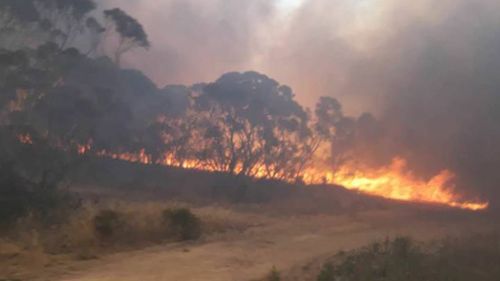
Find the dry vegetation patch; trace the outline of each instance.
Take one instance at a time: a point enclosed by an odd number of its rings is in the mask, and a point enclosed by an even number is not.
[[[0,278],[22,275],[27,272],[34,272],[72,259],[81,260],[95,259],[102,255],[114,252],[143,248],[157,244],[191,240],[204,239],[208,237],[230,231],[241,231],[253,225],[248,215],[220,207],[193,207],[185,203],[173,202],[146,202],[108,201],[97,203],[86,203],[76,210],[68,211],[66,219],[56,224],[48,225],[38,221],[34,217],[28,216],[20,219],[8,229],[3,232],[0,242]]]
[[[427,243],[421,243],[407,237],[401,237],[374,243],[359,249],[347,252],[340,252],[336,255],[324,261],[321,267],[314,274],[304,272],[304,276],[290,276],[283,280],[326,281],[337,281],[341,280],[358,281],[398,281],[402,280],[415,281],[427,280],[440,281],[468,281],[472,280],[491,281],[500,280],[500,237],[495,234],[483,234],[459,238],[446,238]],[[304,270],[310,271],[310,266],[305,266]]]

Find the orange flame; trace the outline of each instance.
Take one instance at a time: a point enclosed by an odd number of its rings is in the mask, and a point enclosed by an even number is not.
[[[334,172],[312,166],[302,173],[302,180],[307,184],[335,184],[343,186],[347,189],[354,190],[371,195],[397,200],[446,205],[452,207],[471,210],[483,210],[488,208],[489,202],[471,201],[463,201],[455,190],[454,182],[455,174],[448,170],[443,170],[428,180],[421,180],[408,170],[406,160],[400,157],[395,157],[390,165],[376,169],[361,167],[353,163],[344,165]],[[174,155],[166,154],[163,159],[157,163],[162,165],[183,168],[215,172],[219,170],[208,162],[190,159],[179,161]],[[152,157],[142,149],[136,153],[110,153],[106,151],[98,151],[97,156],[144,164],[153,164]],[[273,169],[264,165],[258,165],[250,172],[255,178],[269,178],[267,171]],[[82,154],[88,153],[91,149],[91,141],[87,144],[77,146],[77,153]],[[31,136],[27,134],[18,136],[18,140],[23,144],[33,144]],[[284,179],[292,183],[297,179]],[[237,167],[235,172],[239,172],[242,167]]]
[[[455,186],[453,182],[455,174],[448,170],[443,170],[427,181],[420,179],[408,171],[406,160],[397,156],[389,166],[376,169],[361,168],[356,165],[344,165],[335,172],[325,172],[313,167],[306,170],[303,175],[303,181],[307,184],[319,184],[323,183],[340,185],[351,190],[356,190],[368,194],[396,200],[438,204],[469,210],[483,210],[489,207],[489,202],[469,201],[463,201],[455,191]],[[191,160],[179,161],[172,155],[166,155],[161,164],[168,166],[209,171],[218,171],[215,167],[201,161]],[[142,150],[138,153],[108,154],[111,158],[147,164],[151,164],[151,158]],[[267,178],[266,167],[262,165],[256,167],[252,173],[257,178]],[[286,179],[291,182],[296,179]]]
[[[143,164],[152,164],[151,156],[146,154],[144,149],[140,149],[139,153],[109,153],[105,151],[102,151],[98,153],[97,152],[98,156],[102,156],[125,161],[131,162],[135,162]]]
[[[447,169],[440,172],[427,181],[418,178],[407,170],[407,162],[403,159],[398,157],[393,159],[391,165],[377,169],[361,169],[348,165],[341,167],[336,173],[328,173],[326,177],[329,183],[335,183],[343,186],[348,189],[355,190],[365,193],[391,199],[427,203],[441,204],[464,209],[475,210],[482,210],[487,208],[489,204],[487,202],[471,201],[462,201],[455,191],[455,186],[453,182],[455,174]]]

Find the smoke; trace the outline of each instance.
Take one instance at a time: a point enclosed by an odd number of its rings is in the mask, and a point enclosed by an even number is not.
[[[459,186],[463,191],[485,197],[498,197],[499,172],[495,172],[500,165],[500,80],[498,74],[500,63],[500,3],[493,1],[421,1],[414,3],[395,1],[364,1],[364,9],[374,8],[372,18],[354,25],[335,25],[338,31],[332,35],[321,31],[325,23],[308,17],[311,11],[323,11],[325,15],[332,7],[332,1],[309,1],[295,25],[306,30],[300,32],[301,36],[291,36],[303,44],[295,44],[299,53],[306,49],[307,57],[295,56],[295,64],[305,66],[304,81],[311,79],[325,88],[330,88],[332,94],[337,96],[350,95],[353,100],[361,100],[363,110],[375,112],[384,128],[384,141],[373,146],[373,150],[382,150],[384,156],[403,155],[408,159],[416,173],[427,176],[441,169],[449,168],[458,174]],[[326,77],[335,77],[330,82]],[[360,31],[355,34],[348,30]],[[320,13],[320,18],[328,18]]]
[[[265,41],[261,37],[260,29],[269,26],[275,11],[275,7],[272,1],[262,0],[206,0],[202,1],[192,0],[162,0],[158,1],[108,0],[103,4],[108,7],[121,7],[140,21],[145,27],[152,42],[152,48],[147,52],[138,52],[129,56],[125,63],[129,66],[137,67],[143,70],[161,86],[168,84],[190,84],[202,81],[211,81],[228,71],[252,69],[254,57],[264,48]]]
[[[405,156],[416,173],[427,176],[447,167],[458,174],[460,187],[464,192],[488,198],[500,198],[498,187],[500,175],[496,170],[500,167],[500,32],[500,2],[492,0],[399,1],[395,0],[307,0],[292,10],[281,11],[277,1],[218,0],[196,1],[165,0],[159,1],[110,1],[110,5],[122,7],[140,20],[149,32],[153,47],[149,53],[138,53],[130,55],[127,63],[145,70],[158,84],[179,83],[190,84],[199,81],[210,81],[227,71],[250,69],[262,72],[293,88],[299,101],[311,107],[318,97],[325,95],[334,96],[342,102],[347,113],[355,116],[365,111],[375,113],[377,128],[383,128],[383,134],[373,141],[373,154],[386,160],[395,155]]]

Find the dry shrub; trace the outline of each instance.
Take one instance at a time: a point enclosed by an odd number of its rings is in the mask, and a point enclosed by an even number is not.
[[[334,263],[325,263],[316,281],[325,281],[348,280],[355,281],[373,280],[396,281],[404,280],[411,281],[429,280],[442,281],[450,280],[461,281],[479,280],[484,281],[495,281],[500,280],[500,238],[496,235],[476,235],[466,238],[450,238],[434,242],[429,245],[415,242],[409,238],[401,237],[368,246],[351,252],[337,255]]]
[[[231,231],[242,231],[252,226],[256,226],[261,224],[264,219],[260,216],[249,213],[236,212],[235,210],[220,207],[208,206],[209,207],[195,208],[193,210],[197,216],[201,219],[204,233],[212,234],[217,233],[221,233]]]
[[[280,273],[274,265],[271,270],[265,280],[266,281],[280,281],[281,279],[281,275]]]
[[[228,231],[239,231],[256,224],[258,220],[254,216],[218,207],[208,207],[194,208],[188,205],[177,202],[140,202],[118,201],[113,200],[96,203],[83,203],[79,209],[69,212],[66,220],[58,224],[47,226],[37,221],[36,216],[28,216],[20,220],[5,233],[4,237],[8,238],[12,249],[22,249],[22,255],[36,257],[37,264],[43,264],[54,258],[65,258],[70,257],[80,260],[94,259],[101,255],[114,252],[142,248],[156,244],[183,240],[196,239],[202,234],[207,236]],[[34,263],[25,258],[20,261],[15,258],[11,262],[30,265]],[[17,254],[6,254],[11,259]]]
[[[94,216],[93,221],[94,230],[97,236],[102,239],[109,239],[114,237],[117,233],[123,229],[125,223],[124,219],[121,214],[113,210],[102,210]]]
[[[190,209],[186,208],[170,208],[162,211],[163,222],[167,229],[167,232],[174,236],[176,239],[183,240],[194,240],[199,238],[202,234],[201,223],[200,219],[192,213]]]

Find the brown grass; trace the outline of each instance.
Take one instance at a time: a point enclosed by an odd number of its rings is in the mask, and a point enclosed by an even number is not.
[[[162,212],[167,209],[178,208],[188,208],[200,219],[202,226],[202,240],[230,231],[241,231],[252,225],[252,215],[237,212],[220,207],[193,207],[188,204],[177,202],[135,202],[111,200],[94,204],[89,203],[85,204],[79,209],[71,212],[64,223],[48,227],[41,224],[31,217],[20,219],[15,226],[7,230],[0,242],[0,278],[10,276],[14,273],[33,272],[71,259],[81,260],[94,259],[110,253],[142,248],[158,244],[176,242],[174,238],[169,236],[168,227],[162,218]],[[123,227],[110,240],[104,240],[96,233],[94,225],[94,217],[102,210],[110,210],[119,213],[124,223]]]

